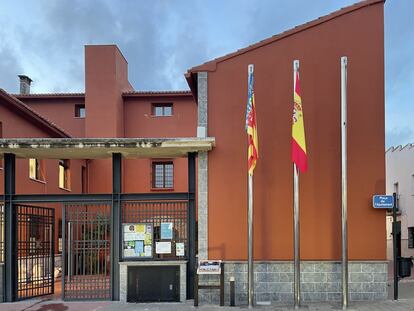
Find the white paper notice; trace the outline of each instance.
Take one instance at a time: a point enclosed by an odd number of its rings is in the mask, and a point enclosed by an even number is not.
[[[134,257],[135,255],[135,249],[124,249],[124,257]]]
[[[180,257],[185,255],[184,247],[184,243],[176,243],[176,256],[179,256]]]
[[[136,233],[126,233],[125,231],[124,236],[124,241],[132,241],[137,240],[136,237]]]
[[[145,240],[145,233],[135,233],[135,240]]]
[[[170,254],[171,252],[171,242],[156,242],[156,253],[159,254]]]
[[[152,247],[151,245],[147,245],[145,246],[144,247],[144,256],[147,257],[152,257]]]

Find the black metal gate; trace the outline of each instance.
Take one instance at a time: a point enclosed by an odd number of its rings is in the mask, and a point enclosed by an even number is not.
[[[111,241],[110,237],[111,233],[111,204],[92,204],[78,203],[64,205],[63,214],[63,239],[64,243],[63,256],[65,260],[62,287],[62,294],[64,299],[69,300],[86,300],[111,299]]]
[[[54,288],[54,209],[50,208],[26,205],[15,205],[15,210],[17,213],[18,234],[17,247],[17,299],[20,300],[44,295],[53,294]]]

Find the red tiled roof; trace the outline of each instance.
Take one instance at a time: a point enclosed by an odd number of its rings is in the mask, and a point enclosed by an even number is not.
[[[14,96],[8,93],[4,90],[0,88],[0,99],[3,99],[5,103],[13,106],[19,112],[29,119],[34,123],[48,130],[48,132],[55,136],[59,138],[70,138],[71,136],[62,129],[52,122],[44,117]]]
[[[84,98],[85,94],[83,93],[32,93],[28,94],[10,94],[16,98],[21,99],[25,99],[44,98]]]
[[[192,87],[191,74],[202,71],[214,71],[216,67],[217,63],[221,62],[240,55],[251,51],[287,37],[297,33],[316,26],[333,19],[352,12],[359,9],[379,3],[384,3],[386,0],[364,0],[349,6],[340,9],[327,15],[323,16],[311,21],[288,30],[256,43],[244,48],[238,50],[234,52],[212,60],[204,63],[200,65],[189,69],[185,75],[186,79],[189,84],[191,89],[193,89]]]
[[[156,91],[127,91],[122,93],[122,96],[127,97],[153,96],[188,96],[192,94],[190,90],[158,90]],[[32,93],[30,94],[10,94],[18,99],[22,99],[22,100],[26,99],[47,98],[47,99],[54,98],[52,99],[59,98],[84,98],[86,93]]]
[[[189,90],[179,90],[171,91],[167,90],[164,90],[160,91],[133,91],[123,92],[123,97],[132,97],[151,96],[191,96],[192,92]]]

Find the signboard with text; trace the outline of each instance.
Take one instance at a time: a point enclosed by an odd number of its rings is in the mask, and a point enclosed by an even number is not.
[[[389,209],[393,208],[394,204],[394,199],[393,195],[374,195],[373,198],[373,206],[374,208],[383,209]]]

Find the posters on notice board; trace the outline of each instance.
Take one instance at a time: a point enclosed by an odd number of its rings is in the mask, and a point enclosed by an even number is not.
[[[171,254],[171,242],[156,242],[156,253],[159,254]]]
[[[176,255],[177,257],[181,257],[185,256],[185,252],[184,243],[176,243]]]
[[[173,223],[171,222],[162,222],[160,226],[161,235],[161,239],[163,240],[167,239],[171,240],[173,237]]]
[[[152,224],[140,223],[129,223],[127,224],[123,224],[123,258],[151,258],[152,256],[153,233],[153,229]]]

